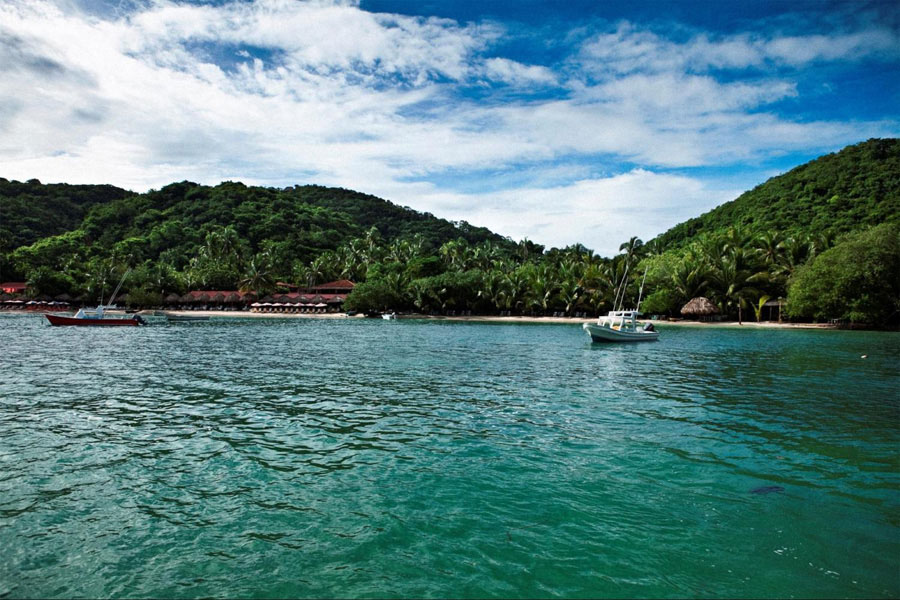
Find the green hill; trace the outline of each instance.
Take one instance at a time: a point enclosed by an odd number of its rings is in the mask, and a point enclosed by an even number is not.
[[[806,319],[843,319],[880,325],[900,321],[900,297],[889,283],[900,279],[900,139],[869,140],[802,165],[697,218],[678,225],[647,244],[631,239],[624,254],[604,260],[580,244],[548,251],[526,240],[517,244],[486,229],[439,219],[360,192],[318,186],[256,187],[229,181],[210,187],[182,181],[139,195],[110,186],[43,185],[35,180],[23,183],[0,180],[0,279],[28,281],[29,295],[74,297],[87,301],[99,297],[130,266],[125,291],[129,305],[161,306],[164,298],[193,289],[275,291],[282,281],[304,286],[344,278],[360,283],[347,302],[355,310],[466,311],[519,314],[598,314],[618,303],[635,305],[641,288],[635,276],[622,286],[624,272],[646,274],[642,310],[676,316],[687,301],[700,295],[709,298],[726,318],[759,317],[768,299],[787,298],[786,315]]]
[[[8,252],[18,247],[29,245],[42,238],[59,234],[78,228],[89,210],[95,205],[108,203],[128,196],[131,192],[109,185],[42,184],[34,179],[24,183],[0,178],[0,253]]]
[[[792,235],[823,236],[830,238],[885,222],[900,222],[900,139],[873,139],[819,158],[773,178],[738,197],[700,216],[677,225],[655,239],[659,250],[683,247],[700,235],[720,233],[731,227],[740,226],[753,231],[777,231],[786,236]]]
[[[324,251],[333,250],[375,227],[386,241],[420,235],[426,246],[436,249],[446,242],[460,237],[473,244],[489,240],[501,244],[511,244],[508,240],[484,228],[474,227],[464,222],[458,224],[396,205],[377,197],[349,190],[310,185],[284,188],[254,187],[235,182],[225,182],[213,187],[187,182],[174,183],[143,194],[136,194],[108,185],[44,185],[35,180],[25,183],[0,179],[0,253],[6,255],[21,247],[69,232],[98,253],[107,253],[126,242],[128,254],[138,261],[157,260],[164,252],[171,264],[181,269],[211,232],[231,225],[250,253],[277,246],[284,261],[307,262]],[[14,266],[7,260],[0,264],[10,271]],[[22,276],[26,274],[7,272],[2,277]]]

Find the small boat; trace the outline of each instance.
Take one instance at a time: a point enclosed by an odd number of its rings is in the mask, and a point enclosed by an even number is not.
[[[597,323],[584,323],[583,328],[590,336],[593,342],[622,342],[653,341],[659,339],[659,332],[654,329],[653,323],[641,324],[637,320],[646,274],[646,270],[641,285],[636,308],[622,311],[627,283],[628,269],[627,265],[616,294],[613,309],[618,304],[619,310],[609,311],[607,315],[599,317]]]
[[[209,316],[193,315],[178,315],[166,314],[166,317],[169,323],[182,323],[203,322],[209,320]]]
[[[619,311],[611,311],[605,316],[600,317],[596,323],[584,323],[583,328],[590,336],[593,342],[628,342],[657,340],[659,336],[652,323],[642,324],[637,321],[638,312],[634,310],[621,310]]]
[[[392,312],[390,313],[384,313],[381,315],[383,320],[395,320],[398,318],[397,317],[396,313]]]
[[[99,305],[96,309],[92,310],[79,309],[77,313],[73,316],[69,316],[50,314],[45,315],[49,321],[53,326],[138,326],[147,323],[138,315],[131,315],[123,317],[114,317],[105,315],[103,310],[105,306]]]
[[[45,315],[52,326],[137,326],[147,324],[141,316],[136,314],[130,314],[124,317],[116,317],[108,316],[103,312],[107,309],[116,309],[115,305],[103,305],[102,300],[94,310],[88,310],[81,308],[72,316],[49,314]],[[130,270],[128,268],[110,298],[111,300],[115,298]]]

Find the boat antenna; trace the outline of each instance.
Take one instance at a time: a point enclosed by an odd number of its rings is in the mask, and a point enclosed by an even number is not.
[[[642,297],[642,295],[643,289],[647,274],[647,269],[645,269],[645,272],[642,281],[639,293],[639,296],[636,309],[635,310],[636,313],[639,313],[639,309]]]
[[[624,303],[625,287],[625,283],[627,279],[628,270],[630,265],[626,261],[626,268],[623,274],[623,277],[619,285],[619,289],[617,289],[616,297],[614,301],[614,305],[613,310],[621,310],[621,308],[616,308],[620,303],[620,291],[621,293],[621,303]]]
[[[129,272],[130,272],[131,268],[129,267],[125,272],[115,290],[110,298],[111,303],[115,299],[125,279]]]

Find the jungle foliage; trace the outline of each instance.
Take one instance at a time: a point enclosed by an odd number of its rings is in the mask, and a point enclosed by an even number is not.
[[[759,231],[778,231],[784,236],[819,236],[833,239],[842,234],[886,222],[900,222],[900,139],[873,139],[819,158],[773,178],[738,197],[702,215],[675,226],[653,241],[662,250],[686,246],[699,235],[721,233],[734,226]]]
[[[91,302],[113,286],[126,267],[131,269],[124,287],[131,305],[159,305],[167,295],[194,289],[241,289],[261,296],[276,290],[279,281],[306,287],[343,277],[358,282],[345,307],[357,311],[414,310],[423,312],[594,315],[611,309],[618,303],[633,307],[641,296],[643,312],[676,315],[687,301],[698,296],[710,297],[724,316],[761,319],[766,299],[786,298],[794,318],[884,323],[898,321],[896,285],[879,286],[887,276],[897,278],[896,232],[900,222],[900,143],[896,140],[871,140],[801,166],[696,219],[685,222],[646,244],[634,237],[621,245],[619,255],[605,259],[582,245],[548,249],[525,239],[517,243],[466,223],[453,223],[353,191],[315,186],[268,188],[226,182],[212,188],[184,181],[139,195],[108,186],[49,186],[0,180],[0,219],[4,244],[0,259],[0,278],[27,280],[32,295],[68,295]],[[847,274],[862,267],[866,272],[854,278]]]

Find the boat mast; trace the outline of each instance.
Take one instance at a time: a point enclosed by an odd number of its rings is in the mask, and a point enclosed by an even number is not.
[[[123,275],[123,276],[112,295],[111,294],[110,301],[112,302],[115,298],[119,291],[126,277],[130,271],[132,269],[128,268]],[[102,307],[102,302],[101,305]]]
[[[645,271],[642,281],[639,293],[639,296],[636,309],[635,310],[636,313],[639,312],[640,303],[641,303],[643,289],[646,278],[647,272],[646,268]]]
[[[626,262],[626,268],[623,274],[623,278],[620,284],[615,297],[613,311],[620,310],[622,308],[615,308],[620,304],[620,300],[619,296],[621,291],[621,303],[624,303],[624,299],[627,277],[629,266]]]

